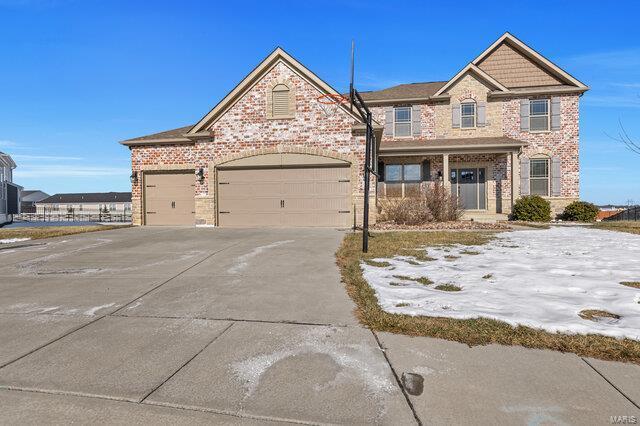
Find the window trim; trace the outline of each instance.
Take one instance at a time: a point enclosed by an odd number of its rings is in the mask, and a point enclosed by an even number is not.
[[[544,197],[549,197],[551,193],[551,159],[548,157],[534,157],[529,159],[529,195],[538,195]],[[533,170],[532,161],[545,161],[547,166],[546,169],[546,177],[532,177]],[[534,194],[532,190],[532,181],[534,180],[539,181],[543,180],[547,180],[547,187],[546,194]]]
[[[460,130],[472,130],[477,128],[477,104],[475,100],[466,100],[460,103]],[[463,115],[463,105],[473,105],[473,115]],[[463,126],[463,122],[465,117],[473,117],[473,126],[468,126],[470,127]]]
[[[412,106],[393,106],[393,138],[408,138],[412,137],[413,133],[413,115]],[[403,124],[409,123],[409,131],[408,135],[404,136],[398,136],[396,133],[396,124],[398,123],[396,120],[396,109],[405,109],[409,111],[409,118],[408,122],[399,122]]]
[[[421,163],[391,163],[387,164],[384,164],[385,169],[384,170],[384,182],[387,183],[399,184],[402,183],[419,183],[423,181],[423,171]],[[405,166],[419,166],[419,172],[420,176],[418,180],[405,180],[405,171],[404,173]],[[391,166],[400,166],[400,170],[401,180],[388,180],[387,167]]]
[[[546,133],[551,131],[551,110],[550,112],[551,105],[550,98],[540,98],[536,99],[529,99],[529,132],[532,133]],[[539,114],[533,115],[532,111],[532,107],[533,103],[539,101],[545,101],[547,105],[547,111],[546,115],[547,119],[547,128],[543,130],[532,130],[531,119],[533,117],[543,117],[543,114]]]

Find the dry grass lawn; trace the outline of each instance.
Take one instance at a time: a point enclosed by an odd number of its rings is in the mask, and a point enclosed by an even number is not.
[[[33,240],[47,238],[84,233],[89,232],[101,231],[119,228],[129,227],[131,225],[88,225],[86,226],[63,226],[41,227],[29,227],[4,229],[0,228],[0,239],[25,238],[29,238]]]
[[[604,222],[599,222],[593,225],[595,228],[600,229],[615,231],[624,232],[635,234],[640,234],[640,221],[616,221],[618,222],[610,221],[602,221]]]
[[[360,261],[380,257],[391,257],[397,255],[407,255],[419,247],[455,244],[473,245],[485,243],[492,238],[492,234],[473,232],[393,232],[372,234],[369,241],[369,253],[365,254],[361,252],[361,234],[350,234],[346,236],[336,255],[338,264],[348,293],[357,305],[356,314],[362,324],[374,330],[391,332],[417,336],[426,336],[456,341],[472,345],[496,344],[517,345],[530,348],[549,349],[608,360],[627,361],[640,364],[640,342],[628,339],[621,340],[599,335],[579,335],[555,334],[522,326],[514,327],[503,322],[489,319],[477,319],[463,320],[446,318],[404,315],[387,313],[380,308],[374,291],[362,277]]]

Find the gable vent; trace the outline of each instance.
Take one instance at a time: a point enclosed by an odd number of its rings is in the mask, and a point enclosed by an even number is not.
[[[273,116],[277,117],[290,116],[289,102],[290,89],[284,84],[280,84],[273,88],[272,95],[272,100]]]

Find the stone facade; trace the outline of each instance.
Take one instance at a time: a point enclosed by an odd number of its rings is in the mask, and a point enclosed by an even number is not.
[[[215,166],[224,162],[243,157],[276,152],[302,153],[343,159],[351,163],[352,173],[352,204],[361,217],[363,188],[362,165],[364,157],[364,136],[352,134],[352,126],[357,121],[342,108],[328,115],[321,107],[317,100],[323,93],[281,60],[267,72],[217,120],[206,129],[212,138],[200,139],[191,144],[131,146],[132,170],[140,174],[132,189],[132,209],[135,225],[143,222],[142,189],[145,171],[158,170],[193,170],[196,198],[196,224],[215,225],[216,216],[215,203]],[[274,85],[283,82],[292,88],[295,95],[295,113],[292,118],[277,119],[270,117],[267,106],[270,90]],[[204,180],[200,183],[194,174],[200,167],[204,172]]]

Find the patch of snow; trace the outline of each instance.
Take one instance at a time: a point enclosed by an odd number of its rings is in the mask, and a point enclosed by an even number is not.
[[[134,309],[142,305],[142,301],[139,300],[135,302],[132,305],[127,307],[126,309],[129,310]]]
[[[103,309],[111,307],[117,305],[114,303],[110,303],[104,305],[93,307],[83,312],[83,315],[92,316],[96,315],[97,312]]]
[[[300,334],[293,333],[287,337],[287,344],[269,353],[262,354],[231,364],[231,371],[237,379],[245,388],[245,398],[249,397],[258,389],[262,376],[277,363],[286,359],[306,355],[314,355],[319,354],[329,357],[339,367],[339,371],[331,381],[322,385],[316,385],[316,391],[321,392],[328,388],[342,385],[346,383],[362,382],[364,388],[369,396],[379,401],[379,417],[385,412],[385,396],[398,390],[392,381],[386,364],[370,345],[354,343],[342,344],[336,341],[344,331],[336,328],[314,327]]]
[[[93,242],[78,248],[66,251],[61,251],[23,262],[19,263],[17,266],[20,275],[38,275],[42,270],[44,265],[50,261],[84,251],[85,250],[101,246],[110,243],[112,240],[99,238]],[[55,245],[66,243],[68,240],[64,240]]]
[[[502,233],[485,245],[471,246],[430,247],[425,249],[434,261],[417,261],[417,265],[408,264],[405,257],[373,259],[390,263],[389,267],[376,267],[361,263],[363,276],[375,291],[381,307],[391,313],[463,319],[484,317],[548,331],[575,334],[596,334],[640,340],[640,293],[635,289],[621,285],[620,281],[640,281],[640,235],[576,227],[553,227],[547,230],[525,230]],[[587,309],[603,310],[621,316],[620,320],[605,319],[594,322],[580,318],[577,313]],[[406,286],[391,286],[394,274],[415,277],[427,277],[435,283],[427,286],[408,281]],[[435,286],[449,283],[462,287],[461,292],[436,291]],[[445,259],[446,254],[461,257],[453,260]],[[478,252],[476,255],[463,254],[466,250]]]
[[[254,248],[253,250],[237,258],[235,263],[226,271],[230,274],[235,274],[246,268],[249,260],[259,255],[265,251],[286,244],[294,242],[293,240],[285,240],[283,241],[278,241],[267,245]]]
[[[25,241],[31,240],[31,238],[10,238],[8,239],[0,239],[0,244],[6,244]]]

